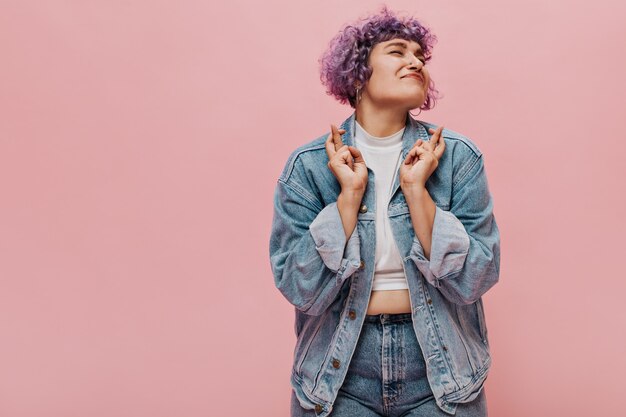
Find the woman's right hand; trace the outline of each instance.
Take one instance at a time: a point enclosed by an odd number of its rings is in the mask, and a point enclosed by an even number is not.
[[[342,191],[360,192],[364,193],[367,186],[368,178],[368,172],[365,162],[361,153],[356,147],[343,144],[341,134],[345,133],[344,129],[339,130],[335,125],[331,124],[331,131],[325,143],[329,160],[328,166],[337,179],[341,186]]]

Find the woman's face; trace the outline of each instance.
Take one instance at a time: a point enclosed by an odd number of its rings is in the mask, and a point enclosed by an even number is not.
[[[372,74],[363,89],[361,100],[371,100],[375,106],[388,107],[396,107],[410,110],[421,106],[426,100],[430,79],[421,48],[417,42],[395,38],[376,44],[371,50],[368,63],[372,70]]]

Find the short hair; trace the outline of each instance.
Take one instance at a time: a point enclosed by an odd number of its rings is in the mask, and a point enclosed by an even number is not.
[[[352,108],[356,108],[356,89],[354,84],[358,81],[362,87],[370,77],[373,70],[367,65],[371,49],[378,43],[397,38],[416,42],[421,46],[426,62],[432,58],[431,51],[437,40],[436,36],[427,28],[412,17],[399,17],[383,5],[379,13],[358,19],[355,23],[346,25],[329,43],[328,47],[319,59],[320,69],[320,77],[322,84],[326,86],[326,93],[334,97],[342,104],[349,103]],[[427,97],[420,109],[427,110],[434,108],[436,99],[440,98],[431,78],[428,88]]]

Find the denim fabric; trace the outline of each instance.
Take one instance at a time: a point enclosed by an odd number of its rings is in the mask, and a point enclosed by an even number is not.
[[[368,167],[368,182],[352,235],[347,240],[336,202],[342,188],[328,167],[325,143],[327,133],[295,149],[289,157],[277,181],[274,197],[274,211],[269,245],[270,263],[276,287],[294,307],[296,343],[290,383],[303,409],[314,410],[317,416],[326,417],[331,411],[345,378],[364,323],[373,281],[376,242],[375,223],[376,214],[375,173]],[[427,377],[438,407],[452,416],[457,408],[478,398],[491,365],[491,358],[482,297],[499,279],[500,257],[500,236],[493,212],[493,201],[488,185],[483,156],[479,148],[467,137],[447,128],[441,133],[447,148],[425,186],[436,205],[430,256],[428,260],[412,226],[409,210],[396,174],[387,212],[393,237],[402,257],[410,298],[413,330],[424,357]],[[409,113],[403,137],[403,160],[417,139],[428,140],[430,123],[416,120]],[[355,112],[340,125],[347,132],[342,136],[345,144],[354,146]]]
[[[414,332],[410,312],[401,314],[383,314],[366,316],[363,328],[343,384],[338,393],[330,417],[375,417],[379,416],[392,417],[444,417],[448,415],[438,407],[427,378],[426,365]],[[455,415],[459,417],[487,417],[487,406],[484,386],[481,392],[472,402],[462,404],[457,407]],[[302,408],[292,390],[291,405],[291,417],[315,417],[315,411]]]

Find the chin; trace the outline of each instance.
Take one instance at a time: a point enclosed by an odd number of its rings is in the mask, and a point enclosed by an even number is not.
[[[415,95],[408,97],[404,100],[405,107],[406,107],[411,110],[421,107],[425,102],[426,101],[426,97],[425,97],[420,94],[419,96],[415,96]]]

